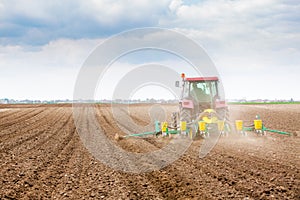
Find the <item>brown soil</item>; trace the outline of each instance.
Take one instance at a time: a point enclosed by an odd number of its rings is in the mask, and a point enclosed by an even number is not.
[[[227,137],[221,137],[218,143],[208,156],[202,159],[198,157],[200,147],[202,140],[195,141],[183,156],[172,164],[158,171],[141,174],[133,174],[116,171],[106,166],[91,156],[81,142],[75,127],[72,115],[72,108],[68,105],[42,105],[26,106],[0,105],[0,199],[227,199],[231,198],[240,199],[300,199],[300,127],[300,105],[292,105],[230,106],[231,119],[242,119],[251,122],[257,113],[261,116],[265,125],[269,128],[292,132],[297,136],[288,136],[271,133],[264,137],[249,133],[247,137],[232,134]],[[128,151],[139,152],[152,151],[162,147],[170,139],[154,138],[150,137],[145,139],[133,138],[113,142]],[[115,133],[122,135],[122,131],[117,127],[108,105],[98,106],[98,119],[107,136],[113,141]],[[131,105],[130,110],[130,115],[136,124],[147,125],[150,119],[148,112],[151,105]],[[169,116],[176,106],[165,105],[164,107]],[[130,131],[134,131],[134,127],[127,127]]]

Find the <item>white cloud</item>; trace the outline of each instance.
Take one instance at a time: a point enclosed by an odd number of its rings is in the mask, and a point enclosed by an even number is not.
[[[110,26],[121,23],[120,21],[128,20],[129,23],[143,21],[146,19],[157,19],[158,15],[160,15],[164,7],[168,4],[169,0],[157,1],[146,0],[142,1],[138,0],[125,1],[115,0],[114,1],[108,0],[96,1],[98,0],[93,0],[91,1],[84,1],[79,4],[82,6],[84,12],[88,11],[88,14],[93,16],[95,18],[101,23]]]
[[[47,94],[40,89],[36,89],[36,82],[46,88],[60,88],[56,91],[63,97],[63,93],[67,94],[71,86],[63,86],[63,79],[73,80],[80,66],[94,47],[104,39],[116,33],[132,28],[137,28],[145,26],[157,26],[170,28],[183,33],[203,46],[216,64],[223,78],[228,96],[248,95],[253,97],[266,95],[269,99],[274,97],[273,86],[285,88],[289,85],[300,85],[299,79],[294,74],[300,74],[300,5],[299,1],[257,0],[232,1],[228,0],[208,0],[200,1],[168,0],[158,1],[124,0],[80,1],[76,0],[58,1],[40,1],[34,0],[24,1],[0,0],[0,90],[2,95],[23,98],[29,93],[38,98],[39,94],[46,98]],[[286,89],[284,93],[277,94],[288,98],[292,95],[292,90]],[[28,87],[17,92],[19,83]],[[294,92],[295,98],[300,99],[300,95]],[[244,93],[236,91],[241,91],[240,87],[246,88]],[[231,81],[238,80],[239,85]],[[281,85],[277,80],[281,77]],[[255,88],[265,88],[259,91]],[[24,96],[17,96],[23,92]],[[56,80],[57,84],[50,80]],[[54,89],[52,94],[56,95]]]
[[[172,12],[176,12],[176,11],[183,3],[183,1],[181,0],[174,0],[170,3],[169,8],[171,11]]]
[[[267,78],[271,80],[275,79],[278,74],[285,74],[283,78],[286,84],[294,83],[295,79],[289,79],[288,74],[296,73],[300,74],[300,62],[299,58],[300,54],[300,13],[299,15],[300,6],[299,2],[275,1],[262,1],[258,0],[252,1],[236,1],[212,0],[210,1],[202,1],[197,4],[188,5],[183,3],[175,9],[171,10],[176,17],[169,26],[177,27],[176,30],[182,32],[202,45],[215,62],[230,89],[234,87],[229,82],[235,77],[248,87],[248,94],[255,93],[251,86],[258,88],[263,82],[254,80]],[[170,21],[161,20],[161,25],[168,25]],[[243,80],[251,79],[253,83],[243,81]],[[268,85],[270,90],[272,85]],[[277,72],[276,76],[274,72]]]
[[[58,39],[64,37],[75,39],[82,38],[96,38],[110,35],[132,28],[143,26],[156,26],[160,18],[164,17],[166,11],[165,9],[169,4],[170,0],[153,1],[147,0],[142,1],[138,0],[102,0],[100,1],[96,0],[78,1],[80,0],[54,1],[40,1],[36,0],[22,1],[10,0],[12,1],[0,0],[5,9],[4,12],[0,12],[0,34],[5,38],[0,38],[0,42],[13,43],[20,43],[42,45],[47,43],[52,40]],[[18,36],[12,38],[11,32]]]
[[[27,46],[18,46],[20,45],[12,46],[0,46],[1,65],[0,66],[1,70],[12,68],[14,67],[20,69],[28,68],[33,70],[40,69],[47,69],[65,67],[77,67],[80,60],[88,55],[86,51],[88,48],[87,41],[82,40],[76,41],[62,39],[62,40],[53,41],[41,47]]]
[[[79,70],[84,61],[92,50],[102,41],[101,39],[95,40],[85,40],[87,39],[77,40],[61,39],[59,40],[53,41],[41,47],[29,46],[0,46],[0,69],[1,73],[0,78],[0,86],[1,96],[4,97],[20,99],[63,99],[67,98],[72,99],[73,87]]]

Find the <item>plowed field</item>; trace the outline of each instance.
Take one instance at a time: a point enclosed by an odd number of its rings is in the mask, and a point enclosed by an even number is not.
[[[231,198],[242,199],[300,199],[300,132],[300,105],[264,105],[230,106],[230,114],[232,119],[253,120],[256,114],[260,114],[266,126],[270,128],[287,131],[296,134],[298,131],[298,136],[288,136],[269,133],[265,136],[259,136],[249,133],[247,137],[232,134],[227,137],[222,137],[209,155],[202,159],[198,157],[201,140],[194,141],[185,154],[172,164],[158,171],[141,174],[132,174],[113,170],[91,156],[82,143],[74,125],[71,105],[0,105],[0,199],[227,199]],[[115,143],[126,150],[134,152],[152,151],[164,145],[170,139],[154,138],[134,138],[117,141],[114,138],[115,133],[121,133],[112,115],[110,105],[97,105],[97,111],[98,119],[104,132]],[[139,124],[147,125],[150,118],[147,113],[151,105],[131,105],[131,118]],[[165,105],[165,110],[170,116],[177,106]],[[134,127],[125,127],[130,131],[134,131]]]

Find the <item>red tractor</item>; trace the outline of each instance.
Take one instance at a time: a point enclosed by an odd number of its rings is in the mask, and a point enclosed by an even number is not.
[[[220,120],[224,121],[227,120],[227,106],[224,98],[220,92],[220,88],[219,81],[218,77],[202,77],[186,78],[184,73],[182,76],[182,88],[181,97],[179,103],[179,112],[173,115],[173,118],[175,118],[175,124],[177,127],[177,121],[176,119],[178,116],[180,121],[184,121],[190,125],[199,121],[203,120],[212,127],[217,127],[217,120],[220,121]],[[179,87],[179,81],[177,81],[175,86]]]

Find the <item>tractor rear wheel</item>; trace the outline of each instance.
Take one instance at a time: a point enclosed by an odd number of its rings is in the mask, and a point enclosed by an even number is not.
[[[229,112],[228,108],[223,108],[218,110],[217,111],[218,119],[222,120],[229,121]]]
[[[187,123],[191,122],[192,118],[191,120],[191,111],[190,109],[182,108],[181,106],[180,111],[180,121],[186,121]]]
[[[178,119],[179,113],[177,112],[173,112],[172,115],[171,120],[172,120],[171,124],[172,126],[175,130],[178,129]]]

